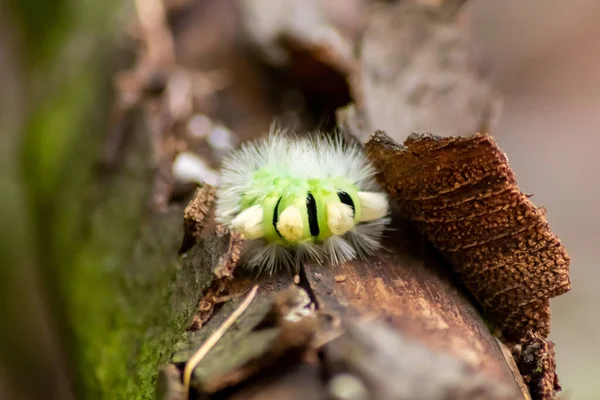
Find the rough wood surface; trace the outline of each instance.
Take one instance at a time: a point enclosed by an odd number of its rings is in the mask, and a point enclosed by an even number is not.
[[[483,372],[478,371],[476,367],[462,362],[443,352],[438,352],[425,345],[421,341],[408,339],[380,321],[373,321],[345,325],[345,334],[339,338],[326,345],[324,349],[325,359],[332,371],[351,373],[360,378],[366,389],[368,399],[413,399],[417,400],[468,399],[517,399],[519,395],[512,385],[501,385],[493,381]]]
[[[434,132],[442,137],[489,130],[496,124],[502,105],[501,97],[488,81],[476,59],[468,37],[460,28],[455,17],[454,6],[457,2],[450,1],[449,8],[441,8],[410,1],[374,3],[358,49],[358,65],[350,81],[356,109],[345,117],[351,119],[350,125],[363,127],[356,132],[364,141],[376,129],[385,130],[394,139],[401,142],[413,132]]]
[[[415,223],[424,234],[452,263],[464,283],[509,342],[530,348],[546,348],[548,351],[533,352],[528,358],[538,355],[539,370],[533,376],[531,370],[520,368],[534,395],[540,398],[552,398],[557,383],[552,343],[547,341],[550,325],[549,299],[570,290],[569,271],[570,258],[559,240],[552,232],[542,210],[538,208],[519,190],[515,176],[505,155],[489,135],[443,138],[431,135],[411,135],[401,146],[382,132],[376,132],[366,145],[368,155],[380,171],[379,180],[396,201],[403,216]],[[515,356],[523,357],[517,350]]]
[[[397,202],[404,216],[415,222],[428,239],[451,261],[467,287],[494,318],[499,327],[509,339],[517,340],[527,335],[528,330],[539,332],[545,337],[549,334],[546,307],[548,299],[564,293],[570,289],[569,274],[569,257],[560,241],[552,232],[542,210],[537,207],[519,189],[514,175],[504,154],[489,135],[478,135],[462,138],[442,138],[429,135],[411,135],[401,147],[382,132],[377,132],[367,144],[367,153],[381,172],[380,181]]]
[[[476,310],[456,287],[445,263],[425,241],[420,234],[397,221],[385,241],[384,250],[378,256],[363,262],[359,261],[344,264],[333,270],[311,265],[306,266],[307,278],[321,308],[335,311],[340,317],[367,316],[384,320],[405,336],[425,343],[428,347],[450,354],[466,363],[487,373],[497,379],[507,381],[512,379],[502,357],[496,342]]]
[[[480,398],[499,399],[519,399],[520,390],[500,348],[476,310],[457,287],[445,263],[416,231],[396,220],[380,255],[344,264],[335,269],[307,264],[296,279],[284,273],[268,276],[253,277],[238,268],[232,270],[233,279],[224,281],[220,296],[226,300],[222,307],[202,312],[204,324],[177,345],[172,362],[180,367],[234,309],[244,293],[255,283],[261,285],[257,297],[250,307],[194,370],[192,385],[195,396],[271,398],[281,393],[288,393],[291,398],[302,396],[298,385],[305,385],[319,398],[336,397],[336,391],[344,391],[345,379],[356,380],[357,388],[373,399],[412,398],[436,398],[469,399],[476,393]],[[211,242],[208,238],[222,235],[218,226],[216,232],[203,236],[184,256],[184,269],[207,263],[200,255]],[[343,347],[371,349],[369,354],[345,359]],[[214,270],[232,249],[221,246],[218,257],[212,258],[213,282],[217,280]],[[381,334],[368,337],[360,333],[374,325]],[[421,378],[430,380],[431,392],[422,392]],[[395,346],[400,346],[397,352],[387,353]],[[189,208],[197,208],[196,201]]]

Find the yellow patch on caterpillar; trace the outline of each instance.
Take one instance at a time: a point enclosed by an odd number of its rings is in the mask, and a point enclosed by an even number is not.
[[[358,197],[361,203],[361,215],[360,220],[361,222],[370,221],[381,218],[388,214],[388,202],[387,197],[384,193],[368,192],[358,192]]]
[[[231,223],[232,227],[242,233],[246,239],[255,239],[264,236],[263,225],[263,208],[259,205],[255,205],[240,213],[237,217],[233,219]]]
[[[327,219],[328,227],[332,234],[337,235],[342,235],[352,229],[355,225],[352,207],[342,203],[333,202],[327,204]]]
[[[280,215],[276,226],[280,235],[288,241],[293,242],[301,240],[304,232],[304,226],[301,212],[296,206],[288,206]]]

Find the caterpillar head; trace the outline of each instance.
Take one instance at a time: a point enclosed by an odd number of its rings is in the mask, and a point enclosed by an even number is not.
[[[252,239],[263,237],[268,241],[288,245],[295,245],[307,242],[322,242],[333,235],[340,236],[351,230],[359,223],[382,218],[388,213],[388,202],[385,194],[374,192],[362,192],[355,186],[340,179],[310,179],[303,182],[280,182],[279,188],[260,198],[245,198],[242,202],[242,212],[232,220],[232,226],[244,234],[246,238]]]

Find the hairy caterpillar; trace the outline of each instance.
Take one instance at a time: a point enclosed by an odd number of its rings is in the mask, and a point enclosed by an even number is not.
[[[326,137],[313,135],[298,136],[272,131],[267,137],[244,145],[224,159],[221,172],[222,178],[217,194],[216,220],[241,232],[247,240],[241,256],[247,268],[270,272],[280,267],[292,269],[307,261],[334,265],[371,254],[378,248],[383,231],[389,220],[387,195],[379,191],[374,179],[375,171],[358,143],[343,140],[342,136]]]

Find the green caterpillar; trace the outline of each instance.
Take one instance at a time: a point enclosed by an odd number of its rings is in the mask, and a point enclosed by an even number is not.
[[[377,249],[388,218],[389,207],[386,195],[378,191],[374,178],[375,171],[365,156],[360,145],[343,141],[341,136],[331,137],[313,136],[299,137],[273,132],[267,138],[246,144],[225,159],[222,168],[222,179],[218,194],[216,213],[217,221],[240,231],[248,239],[241,255],[247,267],[271,272],[280,267],[289,269],[296,268],[303,262],[327,263],[334,265],[371,254]]]

